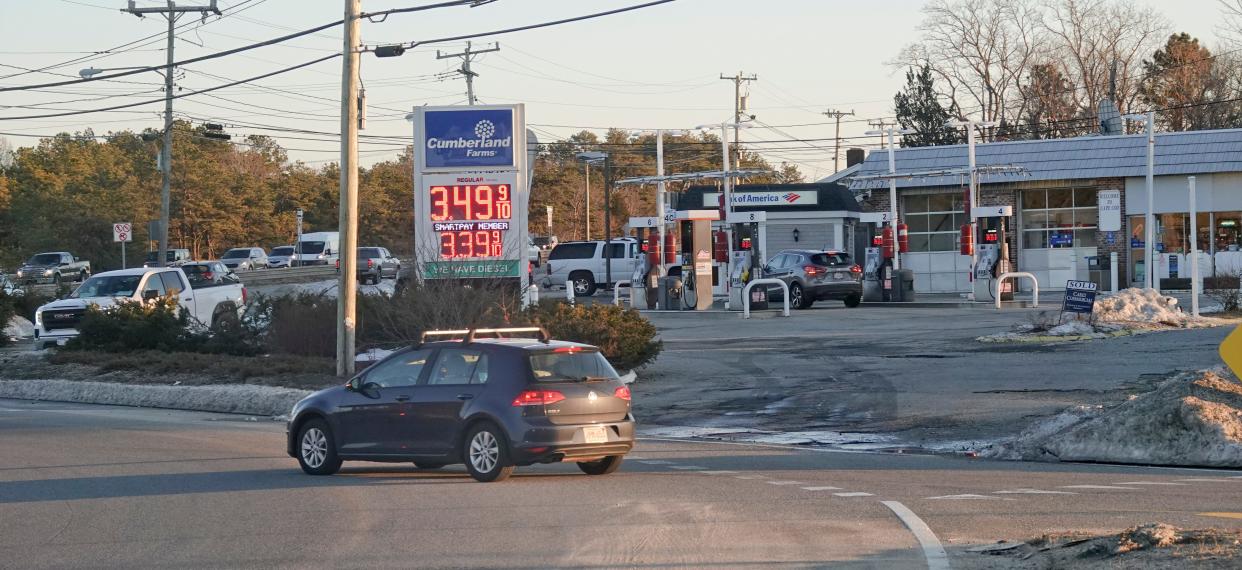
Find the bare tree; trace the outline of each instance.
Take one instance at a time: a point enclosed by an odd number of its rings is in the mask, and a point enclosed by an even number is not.
[[[0,136],[0,168],[7,168],[13,165],[14,159],[14,150],[11,144],[6,138]]]
[[[929,66],[952,106],[967,114],[1012,124],[1023,114],[1024,99],[1021,95],[1028,68],[1041,59],[1048,49],[1047,38],[1039,6],[1028,0],[933,0],[923,8],[925,19],[919,27],[920,41],[907,46],[893,65],[902,69]]]
[[[1242,0],[1217,0],[1222,10],[1222,21],[1219,27],[1222,37],[1227,42],[1235,45],[1242,45]]]
[[[1055,62],[1059,64],[1061,72],[1075,88],[1073,95],[1074,102],[1082,114],[1093,115],[1100,100],[1110,94],[1112,70],[1116,65],[1116,104],[1125,113],[1136,100],[1141,79],[1143,58],[1157,49],[1167,36],[1170,26],[1167,20],[1154,9],[1116,0],[1046,0],[1045,28],[1052,38]]]

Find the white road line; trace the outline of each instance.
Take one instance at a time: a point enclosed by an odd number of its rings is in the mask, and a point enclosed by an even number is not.
[[[699,466],[695,466],[691,465],[687,466],[677,465],[672,465],[671,468],[678,470],[703,470],[706,468]]]
[[[951,495],[928,497],[925,499],[930,500],[1001,500],[1001,498],[987,495],[969,494],[959,494],[957,495]]]
[[[1175,481],[1190,482],[1233,482],[1233,478],[1188,478],[1184,479],[1178,479]]]
[[[856,497],[873,496],[873,494],[864,492],[844,492],[840,493],[833,493],[834,496],[841,497]]]
[[[769,484],[774,485],[801,485],[806,483],[797,481],[779,480],[772,481],[765,481]]]
[[[737,471],[725,470],[707,470],[703,471],[699,471],[698,474],[719,475],[734,474],[738,473]]]
[[[1117,485],[1145,485],[1168,486],[1185,486],[1185,483],[1169,482],[1147,481],[1132,481],[1130,482],[1118,482]]]
[[[921,546],[928,566],[928,570],[948,570],[950,567],[947,554],[940,541],[922,519],[901,503],[896,501],[881,501],[884,505],[894,512],[894,513],[910,531],[915,537]]]
[[[1047,494],[1070,495],[1078,494],[1073,492],[1061,491],[1043,490],[1037,489],[1021,488],[1019,489],[996,491],[993,494]]]
[[[673,463],[669,461],[659,460],[640,460],[639,462],[644,464],[651,465],[668,465]]]
[[[842,488],[830,486],[808,486],[806,487],[802,487],[803,490],[812,491],[840,490]]]
[[[1073,489],[1098,490],[1140,490],[1136,487],[1130,487],[1106,485],[1070,485],[1068,486],[1060,486],[1060,488]]]
[[[734,477],[742,480],[751,480],[764,479],[768,479],[769,477],[762,475],[740,475]]]
[[[637,456],[631,455],[629,455],[625,458],[633,461],[637,461],[647,459],[644,457]]]

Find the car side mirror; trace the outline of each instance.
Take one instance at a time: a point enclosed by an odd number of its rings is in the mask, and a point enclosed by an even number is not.
[[[352,392],[360,390],[360,378],[352,378],[345,386],[346,390]]]
[[[145,300],[154,300],[159,298],[159,292],[155,290],[144,290],[141,297]]]

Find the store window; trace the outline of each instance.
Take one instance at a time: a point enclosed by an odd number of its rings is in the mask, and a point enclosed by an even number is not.
[[[946,252],[959,250],[960,228],[966,221],[961,192],[925,195],[907,196],[902,199],[904,213],[902,218],[908,226],[909,248],[910,253]]]
[[[1048,249],[1097,246],[1096,233],[1098,225],[1098,210],[1097,193],[1095,189],[1082,189],[1058,188],[1056,189],[1026,190],[1022,192],[1022,242],[1025,249]]]

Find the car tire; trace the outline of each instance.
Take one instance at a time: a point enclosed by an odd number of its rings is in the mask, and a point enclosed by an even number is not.
[[[57,286],[61,284],[62,279],[59,273],[55,273],[53,276],[53,284]]]
[[[850,294],[844,299],[844,303],[846,307],[850,308],[854,308],[859,306],[862,300],[861,295],[857,294]]]
[[[218,330],[221,325],[227,322],[231,325],[240,325],[240,315],[238,315],[237,307],[231,302],[227,302],[218,306],[214,312],[210,326],[211,330]]]
[[[588,475],[603,475],[610,474],[618,470],[624,457],[618,454],[613,456],[608,456],[598,460],[586,462],[577,462],[579,469]]]
[[[342,461],[337,454],[333,441],[331,431],[326,422],[320,419],[311,419],[304,423],[298,431],[297,448],[299,465],[306,474],[319,476],[324,475],[331,475],[337,472],[342,465]]]
[[[498,482],[508,478],[514,469],[510,461],[507,440],[496,426],[489,422],[483,422],[472,427],[463,439],[461,452],[468,472],[477,482]]]
[[[813,303],[806,294],[803,287],[799,283],[795,283],[789,286],[789,303],[792,308],[801,310],[810,308]]]
[[[446,466],[446,463],[434,462],[416,461],[412,463],[416,466],[416,468],[423,470],[435,470],[440,469]]]
[[[597,290],[597,285],[593,275],[587,271],[577,271],[570,274],[569,278],[573,285],[575,296],[589,297],[594,295]]]
[[[78,282],[82,282],[86,281],[89,277],[88,273],[86,271],[82,271],[79,273]]]

